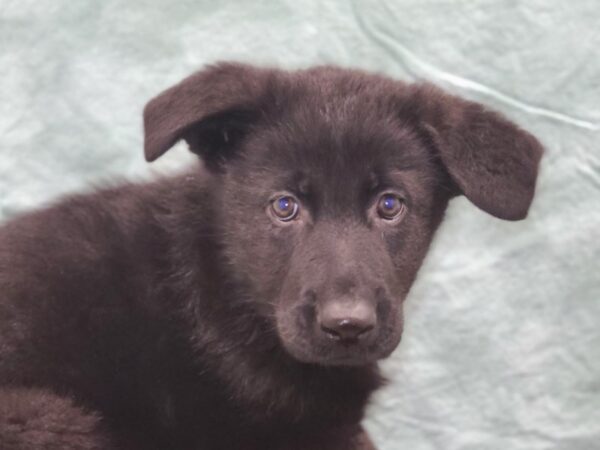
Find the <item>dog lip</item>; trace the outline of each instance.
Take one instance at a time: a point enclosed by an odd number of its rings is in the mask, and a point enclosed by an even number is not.
[[[378,359],[370,355],[356,355],[348,354],[334,357],[326,357],[318,359],[318,364],[326,366],[363,366],[368,365],[374,363]]]
[[[332,341],[328,347],[328,351],[319,351],[314,348],[299,347],[291,343],[284,343],[284,348],[289,355],[298,361],[304,363],[325,366],[358,366],[371,364],[382,358],[378,353],[370,348],[360,345],[360,342],[348,344],[341,341]]]

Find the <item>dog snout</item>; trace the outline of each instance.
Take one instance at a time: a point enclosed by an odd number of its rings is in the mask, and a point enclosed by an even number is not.
[[[367,337],[375,329],[377,322],[376,309],[371,303],[365,300],[359,300],[349,301],[336,299],[325,302],[318,309],[317,320],[321,330],[324,333],[330,338],[346,342],[354,342]]]

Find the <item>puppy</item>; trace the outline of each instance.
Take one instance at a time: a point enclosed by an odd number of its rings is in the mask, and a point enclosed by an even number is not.
[[[55,205],[8,221],[0,231],[0,443],[1,449],[354,450],[375,449],[360,424],[370,394],[382,384],[376,362],[390,354],[400,341],[403,321],[402,306],[451,197],[463,195],[482,210],[504,220],[523,220],[532,200],[542,147],[532,135],[478,104],[453,97],[428,84],[407,84],[365,72],[329,67],[290,72],[225,62],[198,72],[150,101],[144,111],[146,159],[152,162],[183,138],[202,163],[182,175],[145,184],[130,184],[66,198]]]

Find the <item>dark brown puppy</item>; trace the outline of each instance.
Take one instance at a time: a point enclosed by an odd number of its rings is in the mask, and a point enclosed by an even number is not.
[[[507,220],[524,219],[533,196],[541,147],[534,137],[484,107],[443,93],[430,85],[409,85],[376,75],[329,67],[293,72],[222,63],[195,74],[151,101],[145,109],[146,159],[154,160],[183,138],[205,163],[187,174],[142,185],[126,185],[65,199],[56,205],[12,220],[0,229],[0,441],[1,449],[47,448],[349,450],[373,448],[359,425],[369,396],[381,383],[375,363],[396,348],[402,332],[402,305],[451,197],[463,194],[484,211]]]

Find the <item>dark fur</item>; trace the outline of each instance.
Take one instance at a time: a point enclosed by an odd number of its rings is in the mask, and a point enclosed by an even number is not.
[[[150,102],[145,110],[146,158],[153,161],[182,137],[205,163],[186,174],[141,185],[132,184],[65,199],[56,205],[12,220],[0,229],[0,422],[0,448],[7,449],[51,448],[347,450],[373,448],[359,426],[368,397],[382,383],[375,363],[396,348],[402,331],[402,305],[451,196],[464,194],[478,207],[502,219],[524,219],[533,195],[541,147],[531,135],[479,105],[448,95],[429,85],[408,85],[376,75],[328,67],[290,72],[223,63],[197,73]],[[377,327],[361,342],[343,346],[329,339],[316,324],[323,304],[338,298],[367,302],[377,313]],[[409,209],[399,223],[391,225],[372,216],[373,196],[385,189],[400,189]],[[304,206],[296,223],[283,225],[268,215],[270,196],[279,191],[293,192]]]

